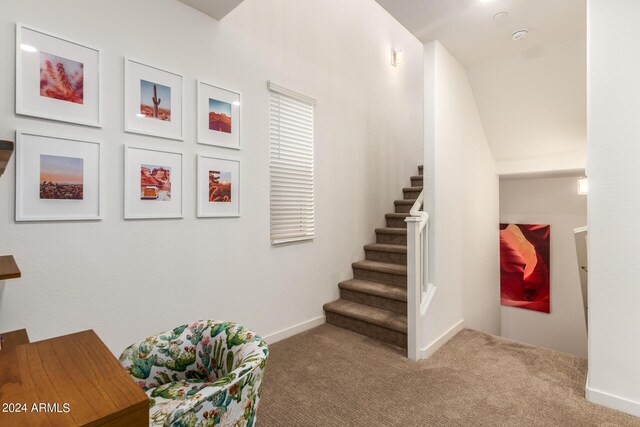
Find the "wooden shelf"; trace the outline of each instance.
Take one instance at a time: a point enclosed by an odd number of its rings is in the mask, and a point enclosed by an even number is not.
[[[4,280],[20,278],[21,277],[21,273],[17,265],[13,256],[9,255],[10,256],[0,256],[0,281]]]
[[[12,141],[8,141],[0,140],[0,176],[2,176],[14,151],[14,144]]]

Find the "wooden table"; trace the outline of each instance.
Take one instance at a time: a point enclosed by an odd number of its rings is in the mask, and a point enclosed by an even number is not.
[[[148,398],[121,366],[117,360],[93,331],[89,330],[38,342],[10,347],[5,333],[5,347],[0,352],[0,426],[148,426]]]

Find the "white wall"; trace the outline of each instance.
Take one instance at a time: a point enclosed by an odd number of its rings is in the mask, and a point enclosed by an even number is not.
[[[508,306],[501,306],[501,336],[514,340],[574,354],[583,357],[587,357],[587,336],[573,229],[579,227],[585,226],[587,222],[587,198],[577,194],[577,177],[571,177],[500,180],[500,223],[536,224],[549,224],[551,228],[550,247],[550,277],[551,281],[550,314]]]
[[[633,0],[589,0],[588,105],[588,171],[589,183],[588,217],[589,239],[589,378],[587,388],[587,399],[640,416],[640,310],[638,306],[640,299],[640,226],[638,219],[640,211],[640,175],[637,168],[640,163],[640,122],[637,115],[640,109],[640,53],[637,46],[640,39],[640,2]]]
[[[427,168],[426,189],[426,207],[431,216],[431,281],[439,288],[427,315],[425,343],[429,346],[442,343],[437,339],[464,320],[464,326],[494,334],[499,333],[500,322],[498,278],[499,272],[498,233],[498,179],[495,173],[495,164],[490,152],[465,68],[438,41],[425,45],[425,163]]]
[[[468,72],[488,138],[498,174],[525,173],[584,169],[586,160],[586,39],[584,24],[584,6],[577,7],[571,17],[571,23],[580,22],[579,31],[542,43],[538,39],[542,36],[534,27],[528,38],[520,42],[508,41],[523,48],[521,52],[482,61],[469,67]],[[545,11],[544,7],[537,5],[538,10]]]
[[[385,212],[390,212],[423,156],[423,45],[372,0],[246,0],[220,23],[175,0],[49,1],[4,2],[0,22],[0,115],[0,138],[13,139],[16,128],[102,140],[106,170],[106,208],[104,221],[85,223],[14,223],[14,161],[0,181],[0,254],[15,254],[24,278],[0,284],[0,331],[26,327],[33,341],[92,327],[116,355],[132,341],[198,318],[216,318],[240,321],[264,336],[312,319],[323,320],[322,304],[338,297],[337,282],[352,276],[350,263],[363,257],[362,245],[374,240],[374,227],[383,225]],[[14,37],[17,20],[103,49],[104,128],[96,129],[14,116]],[[316,239],[312,242],[274,248],[269,244],[268,94],[265,81],[270,80],[317,98],[316,123]],[[123,59],[125,55],[186,75],[186,140],[182,143],[123,133]],[[185,219],[123,221],[123,143],[184,150],[185,160]],[[243,92],[243,151],[230,151],[195,144],[195,82],[197,78]],[[242,164],[242,216],[238,219],[195,219],[195,166],[196,152],[240,157]],[[406,61],[399,69],[390,66],[391,47],[404,49]]]

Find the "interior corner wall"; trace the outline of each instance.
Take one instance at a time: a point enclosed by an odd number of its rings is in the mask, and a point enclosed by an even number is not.
[[[495,163],[489,149],[466,70],[438,41],[425,45],[425,124],[426,206],[431,215],[430,268],[431,281],[438,289],[427,314],[425,343],[429,346],[437,343],[439,339],[463,320],[466,327],[497,335],[500,329],[498,228],[499,208],[498,178],[495,172]]]
[[[589,299],[588,378],[587,397],[590,401],[640,416],[640,311],[637,306],[640,298],[640,224],[638,217],[640,210],[640,175],[637,170],[640,159],[640,122],[637,115],[640,109],[640,53],[637,46],[640,39],[640,2],[633,0],[588,0],[588,154],[587,173],[589,180],[588,215]]]
[[[373,0],[246,0],[219,22],[175,0],[116,0],[105,2],[74,0],[26,0],[3,2],[0,27],[0,139],[14,139],[16,128],[101,141],[104,164],[105,216],[101,222],[14,223],[15,160],[0,179],[0,254],[14,254],[22,271],[23,279],[0,282],[0,332],[26,327],[33,341],[92,328],[116,355],[131,342],[192,320],[213,318],[240,322],[263,336],[279,337],[323,321],[322,304],[338,298],[338,282],[352,277],[351,262],[364,258],[363,245],[375,240],[374,228],[384,225],[384,213],[393,211],[393,200],[399,198],[423,157],[423,45]],[[16,21],[102,49],[104,128],[92,128],[14,115]],[[272,248],[269,239],[269,155],[267,79],[316,98],[315,123],[315,188],[316,224],[314,241]],[[186,140],[178,142],[123,132],[123,56],[185,75]],[[184,219],[171,220],[123,220],[123,144],[182,151],[184,155]],[[242,151],[237,151],[196,144],[196,78],[243,93]],[[236,158],[241,161],[241,218],[196,219],[196,153]],[[392,47],[405,51],[405,62],[399,67],[390,66]]]
[[[501,179],[500,184],[500,222],[522,224],[550,224],[550,275],[551,309],[549,314],[515,307],[501,306],[501,336],[509,339],[570,353],[583,357],[587,357],[587,337],[578,263],[573,229],[585,226],[587,221],[587,196],[577,194],[577,177],[568,177],[519,179]]]

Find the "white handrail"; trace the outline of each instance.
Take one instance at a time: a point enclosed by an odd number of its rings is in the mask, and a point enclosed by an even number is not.
[[[424,202],[424,189],[414,203],[410,211],[410,216],[405,219],[407,226],[407,289],[408,343],[408,358],[412,360],[418,360],[422,358],[421,344],[422,340],[425,315],[437,288],[429,282],[429,237],[428,232],[429,214],[423,210]]]

